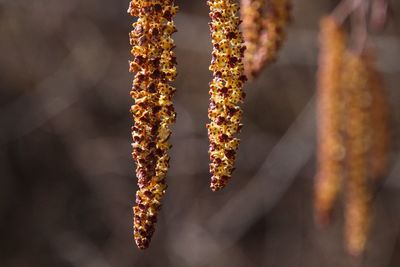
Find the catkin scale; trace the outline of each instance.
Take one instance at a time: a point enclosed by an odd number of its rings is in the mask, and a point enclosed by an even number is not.
[[[157,220],[157,214],[161,206],[161,199],[165,192],[166,187],[165,178],[169,165],[169,157],[167,153],[171,145],[167,142],[171,132],[168,126],[175,121],[175,113],[172,102],[172,97],[175,90],[169,83],[176,78],[176,59],[173,52],[174,44],[171,36],[176,30],[172,19],[178,11],[173,0],[131,0],[128,12],[139,19],[133,24],[133,29],[130,33],[131,52],[133,59],[130,63],[130,71],[135,73],[131,94],[135,102],[131,109],[133,116],[134,124],[132,128],[133,148],[132,156],[136,164],[136,171],[139,189],[136,194],[136,205],[133,209],[134,213],[134,236],[137,246],[141,249],[147,248],[154,231],[154,226]]]
[[[346,52],[342,72],[342,83],[344,87],[344,99],[346,106],[346,126],[347,148],[346,158],[347,178],[347,189],[345,211],[345,239],[348,252],[353,256],[357,256],[361,254],[365,248],[370,221],[370,209],[372,194],[370,187],[368,161],[371,145],[371,118],[370,114],[371,102],[371,97],[368,76],[368,70],[365,56]]]
[[[242,36],[239,27],[240,22],[237,15],[239,7],[230,0],[211,0],[207,2],[210,8],[210,14],[211,21],[209,24],[211,33],[213,48],[211,65],[209,69],[213,72],[213,79],[210,84],[210,103],[208,114],[210,122],[207,126],[210,144],[209,151],[210,158],[211,190],[216,191],[224,187],[230,179],[234,168],[236,153],[239,143],[237,136],[241,128],[241,123],[242,112],[239,105],[244,99],[243,85],[247,77],[243,74],[244,68],[242,61],[245,49]]]
[[[343,158],[345,154],[345,148],[342,134],[343,114],[343,92],[341,83],[340,83],[342,60],[345,49],[346,38],[344,32],[332,17],[326,16],[320,20],[320,44],[319,67],[317,75],[317,154],[317,172],[315,182],[315,204],[316,218],[319,223],[324,224],[328,223],[333,207],[338,195],[343,174]]]

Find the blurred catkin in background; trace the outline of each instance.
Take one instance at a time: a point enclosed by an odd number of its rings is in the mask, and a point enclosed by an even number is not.
[[[343,60],[346,44],[346,37],[342,28],[335,20],[332,16],[326,16],[321,19],[319,41],[320,45],[319,58],[319,67],[317,77],[317,139],[317,164],[315,190],[315,205],[317,221],[321,224],[327,224],[330,220],[331,214],[338,196],[341,185],[344,175],[344,167],[345,147],[343,134],[344,128],[345,111],[344,98],[344,87],[341,81]]]

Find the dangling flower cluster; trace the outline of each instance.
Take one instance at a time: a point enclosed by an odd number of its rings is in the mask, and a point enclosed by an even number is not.
[[[344,89],[344,100],[346,104],[346,119],[347,153],[346,157],[347,179],[347,194],[345,216],[345,236],[347,248],[350,254],[357,256],[364,250],[366,243],[370,219],[370,209],[372,196],[372,192],[370,187],[368,159],[369,159],[371,146],[371,96],[369,88],[368,69],[366,59],[364,55],[358,55],[351,53],[347,53],[344,59],[342,81]]]
[[[286,28],[290,21],[291,5],[289,0],[270,0],[265,3],[265,11],[262,17],[261,24],[261,30],[258,38],[257,49],[253,55],[247,54],[249,55],[245,60],[246,63],[248,58],[252,61],[245,65],[246,66],[245,73],[251,78],[256,77],[265,66],[275,61],[279,51],[286,37]],[[254,12],[252,13],[256,14],[258,13]]]
[[[347,250],[352,256],[359,256],[365,249],[370,222],[374,182],[383,177],[386,173],[389,161],[391,140],[389,111],[390,107],[384,87],[381,75],[377,69],[372,51],[367,49],[361,34],[351,51],[346,51],[346,36],[336,17],[328,16],[321,20],[320,50],[317,103],[318,127],[317,131],[318,139],[317,157],[318,161],[315,188],[315,206],[316,216],[319,222],[328,223],[329,218],[341,187],[341,181],[345,178],[346,193],[345,218],[345,238]]]
[[[343,105],[343,90],[340,82],[341,76],[342,61],[345,48],[346,37],[342,29],[331,16],[327,16],[321,19],[320,26],[320,50],[318,76],[318,81],[317,116],[318,120],[317,135],[317,171],[315,189],[315,206],[317,219],[319,223],[326,224],[329,220],[330,215],[339,191],[340,185],[343,175],[343,160],[345,153],[345,149],[341,133],[342,131],[344,106]]]
[[[213,79],[210,85],[210,103],[208,115],[211,122],[207,125],[210,144],[209,151],[210,158],[211,190],[216,191],[224,187],[230,179],[234,168],[235,157],[239,142],[237,135],[241,128],[241,121],[242,113],[239,103],[243,101],[245,95],[242,88],[246,78],[243,74],[244,70],[242,60],[245,49],[239,27],[240,22],[237,14],[239,7],[230,0],[209,0],[210,14],[211,21],[210,26],[213,47],[212,58],[210,69],[213,73]]]
[[[260,35],[262,30],[263,12],[264,12],[265,0],[241,0],[240,17],[242,21],[241,28],[246,48],[244,55],[244,64],[246,75],[250,77],[251,76],[248,72],[253,66],[253,61],[259,47]]]
[[[321,46],[318,97],[318,166],[316,178],[315,205],[317,218],[320,223],[328,223],[330,214],[338,195],[342,180],[346,178],[345,236],[347,249],[350,254],[357,256],[361,254],[365,247],[370,219],[370,210],[372,194],[370,175],[371,166],[369,162],[371,158],[371,139],[373,131],[372,123],[372,99],[368,64],[366,54],[358,55],[351,52],[344,52],[344,35],[331,18],[327,17],[321,21]],[[333,38],[334,34],[326,35],[329,30],[334,30],[337,35]],[[332,49],[327,51],[326,47]],[[337,49],[339,44],[341,48]]]
[[[388,100],[388,96],[384,84],[382,74],[376,69],[374,56],[370,56],[367,61],[369,84],[371,96],[371,121],[373,122],[371,142],[371,158],[369,162],[372,177],[378,182],[380,180],[385,176],[388,168],[390,158],[391,136],[390,109],[390,104]]]
[[[134,236],[137,246],[142,249],[147,248],[154,231],[154,226],[157,220],[157,214],[161,206],[161,199],[165,192],[166,186],[165,179],[169,164],[169,157],[167,153],[171,145],[167,142],[172,131],[168,128],[175,120],[175,113],[172,100],[175,89],[169,84],[176,78],[176,59],[173,50],[174,42],[171,36],[176,30],[172,20],[178,10],[173,0],[131,0],[128,12],[138,20],[133,24],[133,29],[130,33],[130,41],[132,48],[133,59],[130,63],[130,71],[135,73],[131,95],[135,102],[131,109],[133,116],[134,124],[132,128],[133,146],[132,156],[136,164],[136,171],[139,189],[136,194],[136,205],[134,209]]]

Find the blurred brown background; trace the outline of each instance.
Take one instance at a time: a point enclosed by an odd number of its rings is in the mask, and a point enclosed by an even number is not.
[[[248,85],[242,141],[234,179],[223,192],[212,193],[209,188],[206,124],[207,120],[210,44],[206,1],[182,0],[176,2],[182,10],[175,20],[179,31],[175,36],[179,76],[176,82],[177,92],[175,99],[178,116],[172,137],[171,164],[168,180],[169,186],[152,245],[147,251],[138,251],[132,239],[132,207],[135,198],[136,184],[130,146],[130,88],[132,77],[128,72],[129,46],[128,35],[133,19],[126,14],[129,0],[33,0],[0,0],[0,267],[44,266],[91,267],[159,266],[188,267],[218,266],[329,267],[356,265],[370,267],[400,267],[400,159],[396,156],[398,145],[394,145],[393,166],[385,183],[376,198],[374,213],[375,220],[365,257],[356,263],[346,256],[342,244],[342,206],[338,207],[334,225],[323,232],[314,225],[312,211],[312,189],[314,168],[315,116],[313,99],[317,56],[317,34],[319,17],[333,8],[338,1],[294,1],[294,21],[290,28],[288,40],[278,62],[263,73],[259,80]],[[400,14],[400,1],[391,1],[394,16],[383,34],[373,36],[379,52],[379,64],[385,76],[394,109],[394,124],[399,126],[400,74]]]

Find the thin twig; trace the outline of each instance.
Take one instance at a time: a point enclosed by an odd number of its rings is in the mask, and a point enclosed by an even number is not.
[[[352,51],[357,54],[362,54],[366,45],[368,37],[367,20],[368,0],[364,0],[360,2],[360,3],[351,15],[351,29],[352,47]]]
[[[342,0],[339,5],[335,8],[331,14],[338,23],[339,24],[343,24],[345,21],[350,15],[363,1],[364,0]]]

